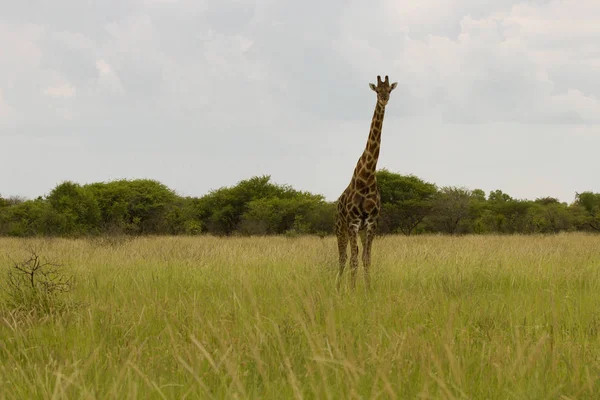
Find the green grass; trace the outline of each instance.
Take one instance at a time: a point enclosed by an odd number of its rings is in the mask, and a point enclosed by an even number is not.
[[[572,234],[555,236],[377,237],[373,248],[372,293],[365,293],[361,268],[356,292],[349,291],[348,273],[342,293],[335,292],[336,246],[333,238],[146,238],[124,240],[0,239],[0,286],[12,259],[23,259],[31,246],[43,257],[66,264],[65,271],[75,276],[73,291],[62,295],[61,311],[43,312],[10,309],[6,291],[0,292],[0,399],[168,398],[355,399],[387,398],[562,399],[598,398],[600,391],[600,236]]]

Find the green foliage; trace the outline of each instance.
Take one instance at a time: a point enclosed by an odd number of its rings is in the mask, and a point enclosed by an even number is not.
[[[291,228],[297,213],[305,212],[312,205],[323,201],[323,196],[297,191],[286,185],[278,185],[270,182],[270,176],[261,176],[242,181],[233,187],[226,187],[213,191],[199,200],[196,205],[198,219],[206,221],[207,228],[211,233],[223,235],[230,235],[240,228],[242,233],[257,234],[282,233]]]
[[[326,201],[323,196],[296,190],[288,185],[274,184],[269,175],[253,177],[239,182],[233,186],[216,189],[201,197],[181,197],[160,182],[147,179],[121,180],[80,185],[69,181],[60,183],[45,197],[29,200],[18,197],[0,197],[0,235],[22,237],[37,236],[136,235],[162,234],[177,235],[286,235],[290,237],[301,235],[328,235],[333,233],[336,210],[335,202]],[[500,190],[491,191],[488,196],[482,189],[471,190],[451,186],[438,189],[436,185],[412,175],[402,175],[383,169],[376,173],[381,196],[382,206],[378,231],[383,234],[400,233],[407,235],[429,233],[466,234],[513,234],[554,233],[578,230],[583,231],[600,232],[600,193],[587,192],[577,193],[575,202],[569,205],[551,197],[542,197],[533,201],[516,199]]]
[[[4,207],[0,209],[0,234],[5,235],[19,237],[42,235],[47,234],[46,228],[51,212],[50,205],[41,198],[36,198],[38,199],[25,201],[16,205],[8,207]]]
[[[0,194],[0,208],[5,207],[7,207],[17,205],[26,201],[26,199],[22,197],[18,196],[11,196],[7,198],[3,198]]]
[[[486,196],[484,191],[480,189],[471,190],[469,209],[470,207],[471,232],[479,234],[493,232],[488,221],[493,220],[493,213],[488,208],[488,204],[486,200]]]
[[[333,233],[335,220],[336,206],[335,202],[327,202],[324,200],[313,201],[312,207],[306,216],[303,216],[304,221],[309,224],[311,228],[311,232],[320,236],[328,235]]]
[[[575,207],[579,208],[578,221],[579,226],[585,229],[589,229],[600,232],[600,193],[583,192],[576,194]]]
[[[536,200],[529,210],[531,221],[534,227],[533,232],[542,233],[557,233],[563,231],[571,231],[574,225],[574,216],[571,212],[567,204],[558,202],[555,198],[554,201],[546,201],[549,199],[543,199],[540,201]]]
[[[55,187],[47,197],[47,201],[50,208],[46,214],[44,222],[46,234],[65,236],[74,236],[86,234],[96,233],[100,219],[100,209],[96,198],[92,192],[82,187],[78,184],[66,181]]]
[[[512,200],[513,200],[512,197],[507,194],[504,193],[500,190],[494,190],[496,191],[491,191],[488,197],[488,201],[492,204],[499,204],[508,202]]]
[[[533,206],[531,202],[511,199],[490,204],[492,209],[498,215],[497,222],[496,231],[502,233],[509,233],[526,232],[529,224],[528,216],[530,207]]]
[[[377,180],[380,191],[382,204],[381,227],[381,232],[388,233],[401,232],[406,235],[410,235],[426,216],[430,214],[434,204],[433,200],[437,191],[436,185],[424,181],[413,175],[403,176],[384,169],[377,172]]]
[[[280,234],[292,231],[298,234],[330,233],[333,226],[333,207],[328,207],[324,201],[310,196],[299,195],[294,198],[264,198],[251,201],[248,205],[248,209],[242,216],[240,227],[240,232],[244,234],[264,235],[269,234]]]
[[[100,209],[102,230],[113,232],[122,232],[133,234],[168,233],[168,225],[166,221],[166,216],[177,197],[173,191],[164,185],[156,181],[147,179],[139,179],[137,180],[121,180],[105,183],[96,183],[84,186],[96,197]]]
[[[197,218],[195,211],[195,199],[190,197],[184,198],[176,198],[169,207],[165,217],[165,223],[167,231],[170,234],[198,235],[204,231],[204,226],[202,221]]]
[[[443,187],[437,194],[434,202],[430,219],[430,224],[438,231],[450,234],[465,233],[468,229],[465,221],[470,218],[471,212],[471,203],[472,195],[470,191],[464,188],[456,187]]]

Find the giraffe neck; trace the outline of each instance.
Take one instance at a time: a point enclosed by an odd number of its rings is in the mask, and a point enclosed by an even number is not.
[[[386,107],[377,101],[371,124],[369,136],[364,152],[358,161],[354,172],[353,179],[356,186],[369,186],[376,184],[375,175],[380,149],[382,125]]]

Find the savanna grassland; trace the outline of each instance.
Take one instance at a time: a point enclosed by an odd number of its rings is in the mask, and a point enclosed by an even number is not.
[[[374,243],[371,293],[365,293],[361,269],[356,292],[349,291],[347,278],[342,293],[335,292],[336,250],[335,239],[270,237],[255,238],[163,237],[127,239],[0,239],[0,398],[17,399],[53,398],[58,399],[201,398],[322,399],[423,398],[462,399],[597,399],[600,392],[600,237],[581,233],[550,236],[396,236],[378,237]],[[64,264],[63,273],[73,276],[72,289],[39,303],[33,300],[16,300],[5,279],[15,260],[26,258],[32,248],[43,258]]]

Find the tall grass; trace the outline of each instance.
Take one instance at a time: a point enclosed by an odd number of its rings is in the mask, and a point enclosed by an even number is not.
[[[367,399],[376,398],[508,399],[595,398],[600,391],[600,236],[575,234],[554,236],[378,237],[373,248],[372,291],[366,294],[360,270],[358,290],[351,292],[347,280],[341,293],[335,292],[336,246],[333,238],[144,238],[124,240],[0,239],[0,273],[33,246],[41,256],[61,262],[76,279],[59,312],[16,311],[8,306],[5,293],[0,291],[0,398],[36,399],[155,398]]]

